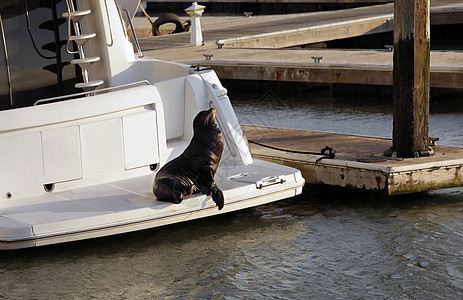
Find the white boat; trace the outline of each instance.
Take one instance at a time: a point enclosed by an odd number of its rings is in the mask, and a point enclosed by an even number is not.
[[[112,235],[205,217],[251,207],[296,195],[302,191],[304,180],[298,170],[252,158],[227,94],[214,71],[143,57],[140,50],[136,54],[127,34],[127,24],[139,1],[120,0],[130,7],[130,13],[114,0],[12,0],[0,2],[0,65],[0,249],[24,248]],[[183,152],[192,137],[192,120],[198,112],[211,107],[216,109],[218,122],[225,139],[225,148],[215,179],[225,198],[225,207],[219,211],[209,195],[195,194],[176,204],[157,201],[152,190],[153,178],[160,167]]]

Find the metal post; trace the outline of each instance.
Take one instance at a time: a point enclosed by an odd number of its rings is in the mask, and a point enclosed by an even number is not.
[[[393,95],[393,147],[399,157],[416,157],[424,150],[428,150],[429,118],[430,63],[430,0],[395,0],[394,9],[394,40]]]

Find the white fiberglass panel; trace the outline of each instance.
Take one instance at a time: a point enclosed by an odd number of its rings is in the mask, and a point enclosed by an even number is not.
[[[82,158],[83,174],[85,178],[107,175],[123,171],[124,167],[123,140],[122,135],[122,121],[119,117],[118,119],[107,120],[83,125],[80,125],[80,130],[82,145]]]
[[[2,138],[0,138],[0,165],[2,169],[0,173],[0,199],[8,199],[12,200],[18,198],[26,197],[39,194],[44,193],[43,184],[43,168],[41,142],[41,137],[40,133],[34,133],[25,135]]]
[[[164,111],[164,115],[166,132],[166,138],[170,139],[182,137],[184,135],[185,109],[185,78],[180,78],[157,83],[155,85],[161,97]]]
[[[151,165],[159,162],[158,139],[156,120],[156,111],[149,111],[144,113],[135,115],[127,116],[122,118],[123,127],[125,158],[125,168],[128,169]]]
[[[42,143],[44,167],[44,184],[67,181],[82,178],[81,154],[79,126],[68,127],[42,131]]]

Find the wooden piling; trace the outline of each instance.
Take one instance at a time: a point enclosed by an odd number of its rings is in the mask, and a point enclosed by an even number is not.
[[[415,157],[419,152],[428,148],[429,120],[430,61],[430,0],[396,0],[394,7],[394,45],[393,90],[393,114],[394,118],[393,131],[393,147],[399,157]]]

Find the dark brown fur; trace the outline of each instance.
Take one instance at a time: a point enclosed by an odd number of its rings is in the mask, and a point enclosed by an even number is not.
[[[212,108],[206,111],[201,111],[195,118],[193,122],[194,135],[189,145],[183,153],[178,157],[174,159],[161,168],[156,175],[153,187],[153,191],[158,200],[175,203],[179,203],[183,200],[185,196],[197,193],[202,193],[211,195],[219,210],[223,208],[224,204],[224,197],[222,191],[216,186],[214,178],[220,160],[222,155],[224,143],[222,134],[215,122],[215,109]]]

